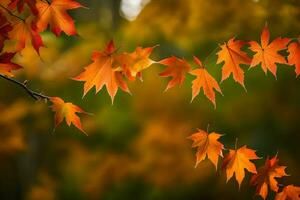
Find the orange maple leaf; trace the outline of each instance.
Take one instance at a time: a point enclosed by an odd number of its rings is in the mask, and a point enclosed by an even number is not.
[[[24,21],[23,21],[19,19],[13,23],[13,30],[8,33],[10,39],[16,40],[16,51],[22,51],[25,47],[27,42],[30,41],[31,41],[32,45],[38,54],[39,54],[39,48],[43,46],[44,46],[42,39],[37,30],[35,26],[32,22],[32,18],[30,17],[29,17]]]
[[[222,93],[222,92],[216,80],[209,74],[200,60],[196,57],[194,57],[194,61],[200,68],[191,71],[190,74],[197,76],[197,77],[192,83],[192,99],[191,101],[198,95],[202,87],[204,92],[204,93],[208,99],[212,102],[215,108],[216,108],[215,97],[215,93],[214,89],[220,93],[221,95]]]
[[[76,105],[75,105],[71,103],[65,103],[61,98],[57,97],[53,97],[49,99],[53,104],[51,107],[52,109],[55,113],[55,127],[56,127],[63,121],[64,117],[68,126],[69,126],[72,124],[84,133],[86,134],[82,127],[82,125],[80,119],[77,115],[77,113],[86,113],[86,112]]]
[[[300,187],[298,187],[293,185],[289,185],[285,187],[284,188],[282,192],[278,193],[277,194],[275,198],[275,200],[300,200]]]
[[[130,92],[126,83],[123,79],[122,72],[116,70],[118,69],[113,65],[115,57],[114,52],[116,51],[115,46],[112,40],[106,47],[106,49],[102,52],[94,52],[92,56],[93,63],[87,66],[83,72],[73,79],[77,81],[84,81],[84,97],[87,93],[87,92],[95,86],[96,88],[96,94],[103,88],[104,84],[113,102],[119,86],[123,91],[130,93]]]
[[[172,77],[172,78],[169,82],[165,90],[166,91],[171,88],[175,86],[177,84],[181,85],[184,82],[185,78],[185,74],[191,70],[191,68],[189,64],[185,59],[181,59],[174,56],[167,58],[160,61],[158,62],[161,64],[167,66],[167,68],[162,72],[159,75],[163,77]]]
[[[154,63],[156,63],[156,62],[149,58],[153,50],[156,46],[152,47],[146,47],[148,48],[137,47],[135,51],[131,53],[125,53],[121,54],[116,57],[116,61],[120,64],[121,71],[123,71],[129,80],[135,80],[136,76],[141,77],[141,72],[149,67]]]
[[[261,196],[264,199],[266,199],[268,192],[268,185],[272,191],[278,192],[279,187],[278,186],[277,180],[274,178],[279,178],[287,175],[285,172],[286,166],[279,166],[278,163],[279,159],[275,155],[272,159],[267,158],[264,165],[264,166],[258,169],[258,173],[253,175],[250,180],[250,184],[255,186],[256,185],[257,185],[256,192],[256,194]]]
[[[294,65],[295,67],[296,76],[298,77],[300,74],[300,43],[298,42],[295,42],[291,43],[288,47],[289,56],[288,57],[288,62],[290,65]]]
[[[245,64],[249,65],[251,62],[251,60],[247,54],[240,49],[246,44],[246,42],[238,40],[234,40],[234,37],[227,42],[222,45],[220,45],[221,50],[217,53],[218,58],[217,60],[217,64],[224,62],[224,64],[222,68],[222,81],[226,80],[232,74],[235,81],[237,82],[245,88],[244,81],[244,72],[242,68],[240,66],[241,64]]]
[[[229,153],[225,156],[224,161],[223,159],[222,169],[226,170],[227,182],[233,177],[234,173],[237,181],[240,187],[243,180],[245,176],[245,171],[243,170],[247,169],[250,172],[255,174],[257,173],[255,165],[249,160],[254,160],[259,159],[254,150],[247,148],[247,146],[244,146],[238,149],[229,149]]]
[[[68,35],[77,35],[74,23],[74,20],[70,17],[66,11],[68,10],[75,9],[82,7],[83,7],[81,4],[73,0],[52,0],[50,4],[46,1],[39,0],[36,5],[37,8],[39,12],[37,18],[38,18],[37,22],[37,26],[40,32],[41,32],[47,29],[48,25],[49,25],[51,30],[56,36],[60,35],[62,31],[66,33]]]
[[[2,53],[4,54],[0,55],[0,73],[1,75],[5,75],[11,77],[15,76],[12,73],[13,70],[17,70],[23,68],[19,65],[11,62],[11,59],[14,57],[15,53]]]
[[[291,41],[287,38],[277,38],[270,43],[269,41],[270,37],[270,33],[268,28],[266,24],[263,30],[261,36],[261,45],[254,41],[249,42],[250,46],[250,50],[251,50],[256,53],[253,58],[251,63],[250,68],[252,68],[260,64],[264,72],[267,73],[268,70],[276,77],[277,68],[276,63],[285,64],[287,64],[285,57],[278,53],[278,52],[287,48],[287,44]]]
[[[219,156],[223,157],[222,150],[224,149],[224,145],[217,140],[223,135],[213,132],[209,134],[205,131],[199,129],[197,133],[195,133],[188,137],[188,139],[194,140],[193,141],[192,147],[197,147],[196,160],[195,168],[202,161],[207,157],[215,166],[217,170]]]

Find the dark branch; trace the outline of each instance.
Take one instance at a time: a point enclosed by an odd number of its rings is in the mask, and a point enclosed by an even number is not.
[[[35,100],[50,100],[51,97],[38,93],[28,88],[25,82],[23,83],[20,82],[16,80],[5,76],[0,74],[0,77],[6,80],[19,86],[27,92],[29,96],[33,98]]]
[[[5,10],[8,14],[19,19],[20,21],[21,19],[24,23],[26,21],[22,18],[18,16],[13,13],[7,8],[1,4],[0,3],[0,7]]]

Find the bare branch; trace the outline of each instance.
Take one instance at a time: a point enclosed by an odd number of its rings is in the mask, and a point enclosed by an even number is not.
[[[27,87],[27,83],[26,81],[23,83],[16,80],[0,74],[0,77],[10,82],[19,86],[27,92],[27,94],[35,100],[50,100],[51,97],[44,95],[34,91]]]

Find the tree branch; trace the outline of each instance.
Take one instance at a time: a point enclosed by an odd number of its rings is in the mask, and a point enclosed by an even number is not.
[[[32,90],[27,87],[26,82],[22,83],[12,78],[10,78],[0,74],[0,77],[8,81],[21,87],[21,88],[27,92],[27,94],[35,100],[50,100],[51,97],[41,94]]]
[[[22,21],[25,22],[25,19],[22,18],[14,14],[7,8],[1,4],[0,3],[0,7],[4,10],[10,15],[16,18],[17,18]]]

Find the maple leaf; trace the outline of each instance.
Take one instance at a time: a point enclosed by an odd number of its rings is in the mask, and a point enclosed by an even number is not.
[[[275,200],[300,200],[300,187],[298,187],[293,185],[289,185],[285,187],[284,188],[282,192],[278,193],[277,194],[275,198]]]
[[[12,26],[11,25],[7,20],[5,16],[0,12],[0,51],[1,51],[4,45],[4,42],[7,38],[8,40],[8,31],[9,33],[12,29]]]
[[[77,81],[84,81],[84,97],[87,93],[87,92],[95,86],[96,88],[96,94],[103,88],[104,84],[113,102],[119,86],[123,91],[130,93],[126,83],[123,79],[122,73],[116,69],[113,65],[115,56],[114,57],[115,47],[113,40],[106,47],[106,49],[102,52],[94,52],[92,56],[93,63],[87,66],[84,71],[73,79]]]
[[[220,93],[221,95],[222,93],[222,92],[216,80],[209,74],[200,60],[196,57],[194,57],[194,62],[201,68],[196,69],[191,71],[190,74],[194,75],[197,77],[192,83],[192,101],[199,93],[202,87],[204,92],[204,93],[208,99],[212,102],[215,108],[216,108],[215,97],[215,93],[214,89]]]
[[[251,60],[247,54],[240,49],[246,44],[246,42],[232,38],[227,42],[222,45],[220,45],[221,50],[217,53],[218,58],[217,60],[217,64],[224,62],[224,64],[222,68],[222,81],[226,80],[232,74],[235,81],[237,82],[245,88],[244,81],[244,72],[242,68],[240,66],[241,64],[245,64],[249,65],[251,62]]]
[[[256,185],[257,185],[256,192],[256,194],[261,196],[264,199],[266,199],[268,192],[268,185],[272,191],[278,192],[278,184],[275,178],[279,178],[287,175],[285,172],[286,166],[279,166],[278,163],[279,159],[275,155],[272,159],[267,158],[264,165],[260,169],[259,167],[258,173],[253,175],[250,180],[250,184],[255,186]]]
[[[250,46],[250,50],[251,50],[256,53],[253,57],[250,67],[251,68],[252,68],[260,64],[264,72],[267,73],[268,70],[276,77],[277,68],[276,63],[285,64],[287,64],[285,57],[280,54],[278,52],[287,48],[287,44],[291,41],[287,38],[277,38],[271,42],[269,42],[270,37],[270,33],[268,28],[266,24],[263,30],[261,36],[261,44],[259,44],[255,41],[251,41],[249,42]]]
[[[202,161],[207,157],[215,166],[217,170],[218,162],[218,158],[219,156],[223,157],[222,150],[224,149],[224,145],[217,140],[223,135],[213,132],[209,134],[205,131],[199,129],[197,133],[195,133],[188,137],[188,139],[194,140],[193,141],[192,147],[197,147],[196,160],[195,168]]]
[[[36,5],[37,8],[39,12],[38,15],[37,26],[39,31],[41,32],[47,29],[48,25],[49,25],[51,30],[56,36],[60,35],[62,31],[66,33],[68,35],[76,35],[77,33],[75,28],[74,21],[68,14],[66,11],[68,10],[75,9],[82,7],[83,7],[81,4],[73,0],[52,0],[50,4],[46,1],[43,1],[39,0]]]
[[[291,43],[288,47],[289,56],[288,57],[288,62],[290,65],[294,65],[295,67],[296,76],[298,77],[300,74],[300,43],[298,42],[295,42]]]
[[[42,39],[37,30],[35,26],[32,22],[32,18],[30,17],[29,17],[24,21],[17,19],[13,25],[13,30],[9,32],[9,38],[15,40],[16,40],[17,44],[16,45],[16,51],[22,51],[25,47],[27,42],[30,41],[32,45],[38,54],[39,54],[39,48],[43,46],[44,46]]]
[[[5,75],[9,77],[13,77],[14,75],[12,73],[13,70],[17,70],[23,68],[19,65],[11,62],[11,59],[14,57],[15,53],[4,53],[0,55],[0,73],[1,75]]]
[[[153,50],[156,46],[152,47],[146,47],[148,48],[137,47],[135,51],[131,53],[124,53],[117,56],[115,60],[120,65],[121,71],[123,71],[129,80],[135,80],[136,76],[141,77],[141,72],[151,66],[151,65],[156,62],[149,58]]]
[[[81,131],[86,134],[82,127],[82,125],[80,119],[77,115],[77,113],[85,113],[86,115],[86,112],[76,105],[75,105],[71,103],[65,103],[61,98],[57,97],[51,97],[50,100],[53,104],[51,107],[52,109],[55,113],[55,127],[56,127],[65,119],[68,126],[69,126],[72,124],[76,127]]]
[[[24,5],[27,4],[31,10],[31,12],[35,15],[39,14],[38,13],[38,11],[36,7],[36,0],[11,0],[8,6],[9,9],[13,10],[17,8],[17,9],[19,13],[23,12],[24,8]]]
[[[247,146],[244,146],[238,149],[229,149],[229,152],[225,157],[223,161],[222,168],[226,170],[227,182],[233,177],[234,173],[237,181],[240,187],[243,180],[245,176],[245,169],[250,172],[255,174],[257,173],[255,165],[249,160],[254,160],[259,159],[254,150],[247,148]]]
[[[167,66],[167,68],[162,72],[159,75],[163,77],[172,77],[172,78],[169,82],[165,90],[166,91],[171,88],[175,86],[177,84],[181,85],[184,82],[185,78],[185,74],[191,70],[191,68],[189,64],[185,59],[181,59],[174,56],[167,58],[160,61],[158,62],[161,64]]]

